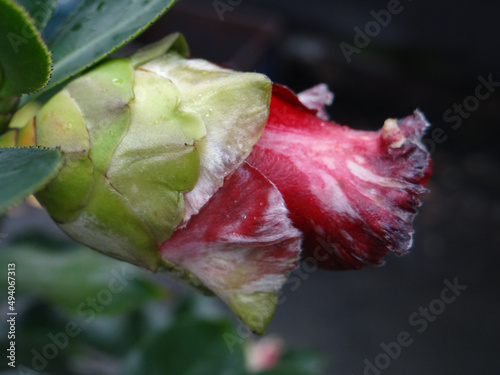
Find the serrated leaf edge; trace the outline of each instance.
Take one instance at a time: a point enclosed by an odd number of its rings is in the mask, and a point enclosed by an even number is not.
[[[41,33],[36,26],[35,22],[27,10],[23,6],[12,0],[7,0],[7,3],[11,3],[12,7],[19,11],[27,21],[27,25],[31,28],[32,36],[40,43],[47,59],[46,61],[49,65],[49,72],[45,81],[44,85],[38,89],[27,92],[21,94],[23,95],[31,95],[35,93],[41,92],[48,84],[50,82],[53,63],[52,54],[47,45],[43,39]]]

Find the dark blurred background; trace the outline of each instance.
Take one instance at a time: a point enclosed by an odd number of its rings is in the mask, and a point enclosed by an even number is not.
[[[324,353],[329,361],[328,374],[343,375],[498,374],[498,352],[500,348],[500,310],[498,261],[500,257],[500,163],[497,136],[500,119],[500,43],[500,3],[492,1],[450,1],[432,2],[428,0],[382,1],[203,0],[181,0],[162,19],[127,48],[131,50],[174,31],[180,31],[186,36],[193,56],[205,58],[236,69],[262,72],[297,92],[322,82],[327,83],[336,96],[329,112],[333,121],[356,128],[379,129],[386,118],[407,116],[416,108],[422,109],[432,126],[425,140],[434,160],[434,174],[428,185],[431,193],[422,197],[423,204],[415,221],[416,234],[410,254],[402,257],[388,256],[386,266],[357,271],[329,272],[306,267],[292,275],[294,282],[287,285],[268,332],[283,337],[288,345],[313,349]],[[451,303],[438,302],[446,286],[445,281],[467,286]],[[407,332],[412,342],[389,358],[382,347],[398,340],[402,332]],[[23,230],[47,218],[41,211],[22,220]],[[421,308],[430,308],[426,318]]]
[[[435,162],[434,175],[428,185],[432,193],[422,197],[423,205],[415,222],[416,234],[411,254],[402,257],[388,256],[386,266],[358,271],[335,272],[307,269],[294,275],[301,281],[285,286],[284,302],[280,304],[268,331],[284,337],[289,345],[315,348],[328,356],[330,374],[392,374],[396,375],[498,373],[498,352],[500,348],[500,310],[498,261],[500,257],[500,163],[497,137],[500,120],[500,48],[500,3],[492,1],[377,1],[317,0],[311,1],[265,0],[182,0],[160,21],[139,38],[138,43],[151,42],[175,30],[186,35],[193,56],[205,58],[236,69],[262,72],[297,92],[321,82],[327,83],[336,96],[329,110],[332,120],[357,128],[378,129],[386,118],[407,116],[416,108],[422,109],[432,126],[425,140]],[[414,341],[386,366],[380,344],[394,342],[402,331],[408,332]],[[441,312],[439,302],[445,279],[468,287]],[[426,330],[410,318],[415,313],[427,322]],[[368,361],[374,364],[378,355],[379,369],[366,369]],[[420,307],[428,308],[430,303],[429,318],[422,318]],[[358,30],[364,31],[369,40],[355,39]],[[486,81],[492,87],[475,90]]]

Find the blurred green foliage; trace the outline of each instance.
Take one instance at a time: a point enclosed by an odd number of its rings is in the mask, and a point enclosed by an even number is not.
[[[225,317],[213,299],[193,293],[181,297],[164,285],[163,280],[139,268],[104,256],[70,241],[53,239],[42,235],[31,235],[12,240],[0,250],[0,263],[6,272],[8,264],[15,263],[16,275],[16,329],[15,334],[16,368],[13,372],[6,359],[0,362],[0,375],[17,374],[74,375],[119,375],[156,374],[195,375],[209,374],[260,375],[320,375],[324,362],[318,355],[302,351],[286,350],[275,367],[267,371],[251,372],[246,368],[245,347],[248,343],[238,334],[236,322]],[[3,348],[9,348],[10,342],[7,337],[7,324],[1,324],[0,343]],[[0,278],[0,285],[2,306],[7,300],[7,278]]]

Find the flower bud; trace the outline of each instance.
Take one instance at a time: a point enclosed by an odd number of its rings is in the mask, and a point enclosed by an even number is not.
[[[324,107],[334,97],[323,84],[297,96],[285,87],[271,84],[268,78],[260,74],[235,72],[199,59],[186,59],[187,49],[184,39],[178,34],[173,34],[127,58],[109,59],[66,85],[22,128],[13,130],[0,137],[0,146],[41,146],[61,149],[65,163],[58,176],[36,195],[62,229],[76,240],[105,254],[170,276],[207,293],[214,293],[227,303],[252,331],[263,334],[278,303],[278,293],[292,270],[298,266],[299,254],[315,267],[349,269],[381,264],[388,251],[403,255],[411,246],[413,233],[412,222],[432,169],[429,155],[421,141],[428,123],[420,112],[400,120],[389,119],[378,132],[358,131],[328,121]]]

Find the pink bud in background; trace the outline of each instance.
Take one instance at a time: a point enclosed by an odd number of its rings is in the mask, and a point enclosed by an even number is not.
[[[272,369],[278,362],[284,350],[284,344],[281,338],[270,336],[254,341],[249,341],[245,349],[246,367],[248,371],[256,373]]]

